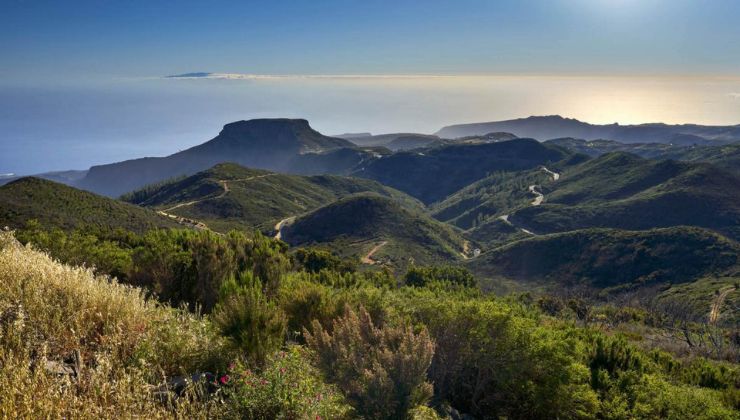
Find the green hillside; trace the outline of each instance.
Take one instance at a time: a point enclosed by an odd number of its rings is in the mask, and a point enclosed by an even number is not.
[[[394,266],[405,266],[411,257],[415,263],[427,264],[460,259],[465,246],[465,241],[453,228],[436,221],[421,213],[402,206],[394,200],[374,194],[360,194],[344,198],[297,219],[283,230],[282,239],[295,246],[320,245],[328,247],[345,255],[366,256],[374,247],[378,247],[372,256],[372,260],[386,262]]]
[[[150,210],[50,181],[37,178],[23,178],[0,187],[0,225],[15,228],[23,227],[30,220],[38,220],[43,226],[67,229],[94,227],[106,230],[120,228],[137,232],[141,232],[154,228],[178,227],[178,224]]]
[[[465,230],[474,228],[488,221],[512,212],[516,209],[528,206],[532,201],[534,197],[528,190],[528,185],[543,185],[552,182],[552,176],[541,169],[535,169],[526,171],[507,173],[503,172],[496,173],[472,184],[458,191],[431,207],[431,215],[437,219],[454,225]]]
[[[725,170],[735,173],[736,175],[740,175],[740,143],[733,143],[728,145],[705,147],[694,147],[681,149],[665,153],[659,157],[664,158],[668,158],[687,161],[702,162],[707,162]]]
[[[544,186],[543,191],[545,198],[543,205],[525,207],[513,213],[509,219],[516,225],[524,227],[537,233],[560,232],[592,227],[608,227],[634,230],[683,225],[710,228],[736,239],[740,237],[740,177],[708,164],[670,161],[653,161],[622,153],[605,155],[565,171],[558,182]]]
[[[546,141],[546,143],[563,147],[575,153],[582,153],[592,157],[597,157],[607,153],[616,152],[627,152],[646,158],[663,160],[668,159],[697,162],[706,162],[737,174],[740,169],[740,143],[735,143],[711,146],[681,145],[654,143],[622,143],[611,140],[594,140],[590,141],[571,138],[561,138]]]
[[[590,286],[602,289],[626,289],[647,285],[684,283],[712,274],[721,274],[738,266],[740,247],[738,243],[704,229],[688,227],[669,228],[635,232],[610,229],[593,229],[533,237],[506,245],[486,253],[470,262],[470,268],[481,276],[489,278],[505,278],[518,281],[545,283],[554,288],[566,286]]]
[[[384,184],[400,190],[428,204],[442,200],[449,195],[495,172],[504,171],[508,172],[526,170],[562,160],[569,156],[568,151],[554,146],[546,146],[533,139],[517,139],[495,143],[451,145],[419,151],[396,153],[390,156],[374,160],[355,171],[355,175],[376,180]]]
[[[370,180],[329,175],[309,176],[288,175],[246,168],[233,163],[225,163],[183,179],[148,188],[124,196],[127,201],[180,217],[196,220],[205,223],[209,228],[219,231],[234,229],[261,229],[269,232],[281,219],[301,215],[333,201],[343,196],[360,192],[373,192],[389,197],[411,207],[420,206],[418,202],[402,193]]]

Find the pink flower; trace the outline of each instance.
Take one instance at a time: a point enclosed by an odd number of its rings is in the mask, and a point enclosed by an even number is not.
[[[228,375],[224,375],[220,377],[219,380],[222,385],[226,385],[229,381],[230,380],[230,376]]]
[[[280,369],[280,373],[283,374],[285,374],[286,370],[284,367],[281,367]]]

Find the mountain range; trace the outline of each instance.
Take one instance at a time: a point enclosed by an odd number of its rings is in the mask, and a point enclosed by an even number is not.
[[[543,140],[568,137],[589,140],[607,139],[625,143],[661,143],[679,145],[705,145],[740,141],[740,125],[730,126],[708,126],[692,124],[672,125],[656,123],[632,125],[608,124],[601,125],[585,123],[576,119],[554,116],[538,116],[504,121],[453,125],[444,127],[434,134],[440,137],[445,138],[456,138],[465,136],[482,135],[486,133],[501,131],[513,133],[520,137],[529,137]]]
[[[259,231],[295,247],[318,247],[357,261],[369,270],[380,266],[399,271],[414,264],[463,264],[475,272],[484,284],[556,284],[614,290],[632,290],[659,284],[692,284],[717,275],[731,283],[737,276],[736,254],[740,237],[740,203],[739,144],[723,144],[733,136],[732,128],[654,125],[664,131],[688,128],[707,136],[704,143],[688,146],[655,142],[656,137],[628,144],[614,140],[587,140],[586,131],[568,133],[582,138],[558,137],[557,127],[583,127],[583,123],[558,117],[538,117],[479,128],[481,133],[441,131],[438,136],[410,134],[324,136],[301,119],[265,119],[228,123],[217,137],[203,144],[166,157],[137,159],[76,171],[42,174],[45,179],[23,178],[0,187],[0,225],[18,229],[31,220],[66,230],[84,226],[140,232],[160,228]],[[537,135],[556,139],[545,142],[518,136]],[[534,131],[516,130],[533,122]],[[545,127],[554,122],[554,133]]]

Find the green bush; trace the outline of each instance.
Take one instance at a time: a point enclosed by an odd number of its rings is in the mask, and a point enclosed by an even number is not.
[[[212,316],[214,322],[219,328],[222,334],[230,340],[233,345],[243,353],[248,360],[257,366],[261,366],[264,362],[266,357],[282,346],[286,334],[287,320],[284,313],[275,302],[269,301],[263,293],[261,283],[248,274],[243,274],[237,287],[229,286],[230,293],[217,306]]]
[[[474,276],[466,269],[462,267],[443,265],[444,266],[426,267],[411,267],[406,273],[403,279],[403,283],[408,286],[423,287],[435,283],[440,283],[466,287],[477,287],[478,284]]]
[[[432,395],[432,385],[426,381],[426,374],[434,352],[434,344],[424,328],[416,334],[409,325],[376,327],[367,311],[361,307],[358,315],[348,307],[344,316],[334,322],[331,335],[315,320],[311,332],[304,332],[309,347],[315,352],[318,365],[331,382],[337,383],[360,414],[371,419],[405,419],[410,409],[427,402]]]
[[[336,419],[351,418],[352,410],[336,387],[325,383],[319,371],[309,363],[309,357],[305,348],[298,346],[291,346],[285,351],[277,352],[268,357],[264,368],[258,371],[254,371],[240,364],[233,367],[227,376],[220,378],[226,384],[225,391],[227,406],[227,413],[236,418],[255,419]]]

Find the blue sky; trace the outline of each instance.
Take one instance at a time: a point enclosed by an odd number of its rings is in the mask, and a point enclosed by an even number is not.
[[[137,1],[85,0],[65,1],[3,0],[0,16],[0,74],[3,83],[65,83],[93,78],[153,76],[194,71],[278,74],[436,73],[453,74],[483,73],[666,74],[737,74],[740,67],[740,2],[733,0],[472,0],[382,1],[326,0],[304,1]]]

